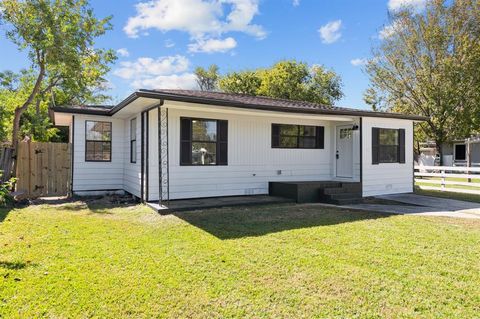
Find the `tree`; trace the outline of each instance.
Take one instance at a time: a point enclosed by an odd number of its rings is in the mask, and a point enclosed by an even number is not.
[[[201,91],[213,91],[217,89],[218,82],[219,78],[218,70],[219,70],[218,66],[212,63],[207,70],[202,67],[197,67],[194,72],[196,77],[196,81]]]
[[[0,21],[5,25],[7,38],[17,45],[19,50],[26,51],[31,64],[30,72],[34,76],[30,86],[26,84],[22,87],[26,94],[18,102],[14,109],[12,133],[12,143],[15,148],[19,135],[20,124],[22,115],[30,106],[36,103],[48,94],[53,98],[55,89],[59,89],[66,96],[82,96],[86,98],[94,95],[94,90],[105,81],[103,77],[109,70],[109,64],[115,60],[115,55],[112,50],[98,49],[94,47],[96,38],[102,35],[111,28],[110,17],[97,20],[87,0],[2,0],[0,4]]]
[[[337,74],[318,65],[310,67],[305,63],[287,60],[278,62],[270,68],[251,71],[235,72],[228,74],[220,80],[220,87],[223,91],[227,92],[266,96],[278,98],[290,99],[307,101],[324,104],[332,104],[343,96],[341,89],[341,79]]]
[[[457,138],[467,137],[471,134],[479,131],[480,119],[480,44],[480,4],[478,0],[457,0],[452,2],[444,0],[428,1],[424,12],[416,12],[409,8],[405,8],[391,15],[391,31],[374,51],[375,58],[368,63],[366,69],[371,81],[371,86],[366,96],[372,105],[381,109],[422,115],[428,118],[427,122],[418,126],[418,133],[434,139],[441,155],[441,144]]]
[[[49,105],[60,105],[94,103],[99,104],[110,98],[100,92],[102,88],[92,89],[86,95],[81,92],[63,91],[61,84],[49,91],[38,94],[31,107],[27,108],[20,119],[19,135],[20,139],[27,135],[31,140],[45,142],[51,141],[66,142],[69,134],[62,128],[54,127],[49,117]],[[0,141],[6,141],[12,134],[14,114],[16,107],[22,103],[28,97],[36,79],[36,74],[31,70],[23,69],[16,73],[10,71],[0,72]]]
[[[363,99],[366,104],[371,106],[372,110],[377,112],[382,110],[381,109],[383,104],[383,100],[381,96],[378,95],[376,90],[370,87],[364,92]]]
[[[333,105],[337,100],[341,99],[344,95],[342,91],[342,84],[340,76],[331,70],[326,70],[323,66],[315,65],[310,68],[310,78],[306,85],[306,92],[311,97],[307,100],[330,105]]]
[[[258,91],[261,84],[261,78],[257,71],[250,71],[246,71],[238,72],[232,72],[226,75],[220,79],[219,84],[220,89],[225,92],[230,93],[236,93],[252,95],[256,95]]]

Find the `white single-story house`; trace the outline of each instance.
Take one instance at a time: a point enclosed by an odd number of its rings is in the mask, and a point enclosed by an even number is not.
[[[52,112],[56,126],[70,126],[70,142],[72,146],[72,192],[79,195],[120,192],[127,192],[147,202],[164,202],[170,200],[226,196],[269,194],[269,182],[288,182],[327,181],[354,182],[361,185],[361,196],[413,192],[413,127],[415,121],[423,121],[423,117],[393,113],[378,112],[322,105],[306,102],[236,94],[182,90],[138,90],[115,106],[83,106],[55,107]]]

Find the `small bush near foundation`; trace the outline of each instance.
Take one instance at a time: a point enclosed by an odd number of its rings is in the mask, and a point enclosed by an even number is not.
[[[7,181],[3,182],[0,183],[0,207],[9,205],[13,203],[13,198],[10,194],[11,191],[16,180],[15,178],[12,178]],[[0,176],[1,178],[2,174],[0,171]]]

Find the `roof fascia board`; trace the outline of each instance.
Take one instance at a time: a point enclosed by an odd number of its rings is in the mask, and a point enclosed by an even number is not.
[[[302,109],[293,109],[286,107],[282,107],[240,103],[230,101],[209,99],[205,98],[171,94],[145,90],[141,90],[137,92],[143,95],[146,93],[148,98],[160,98],[166,100],[185,102],[196,103],[208,105],[225,106],[272,111],[294,113],[319,114],[340,115],[374,117],[381,117],[403,119],[419,121],[424,121],[428,118],[422,116],[410,115],[395,113],[374,112],[342,110],[326,110],[318,109],[314,110]]]
[[[223,100],[172,94],[142,89],[133,93],[111,109],[107,111],[91,110],[84,110],[80,109],[74,110],[66,108],[54,108],[53,111],[58,112],[84,114],[111,116],[113,115],[140,97],[147,98],[192,103],[197,103],[207,105],[234,107],[248,109],[253,109],[277,112],[292,113],[314,114],[337,115],[372,117],[389,118],[409,120],[420,121],[424,121],[428,119],[422,116],[410,115],[395,113],[391,113],[375,112],[343,110],[307,109],[293,109],[285,107],[251,104],[242,103]]]

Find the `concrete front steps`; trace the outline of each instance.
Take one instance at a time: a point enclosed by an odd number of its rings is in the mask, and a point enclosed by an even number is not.
[[[359,183],[348,183],[342,182],[339,187],[329,187],[323,188],[319,190],[320,194],[320,201],[323,202],[339,205],[345,205],[359,203],[362,201],[361,184]]]
[[[357,182],[318,181],[311,181],[307,182],[269,182],[269,195],[289,198],[294,200],[298,203],[307,203],[322,202],[340,205],[346,205],[361,202],[362,198],[361,191],[361,183]]]

